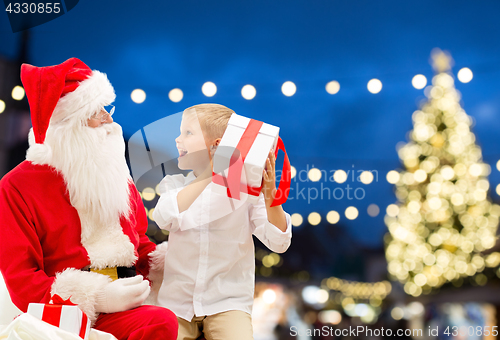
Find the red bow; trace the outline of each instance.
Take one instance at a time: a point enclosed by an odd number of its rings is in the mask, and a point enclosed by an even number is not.
[[[63,307],[60,307],[56,310],[48,308],[45,308],[43,313],[42,320],[47,322],[59,328],[61,314],[62,310],[60,309]],[[78,305],[70,301],[71,296],[65,300],[55,293],[52,297],[52,305],[58,306],[67,305],[74,306]],[[86,333],[86,327],[88,320],[87,315],[82,311],[82,322],[79,335],[84,340]],[[56,306],[52,308],[57,308]]]
[[[56,294],[54,294],[52,298],[52,304],[57,305],[70,305],[77,306],[77,304],[71,302],[70,300],[71,296],[66,300],[65,300],[58,295]]]

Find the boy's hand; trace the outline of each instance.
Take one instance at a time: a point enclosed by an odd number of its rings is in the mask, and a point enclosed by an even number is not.
[[[269,156],[266,162],[267,166],[267,169],[263,170],[263,185],[262,190],[264,195],[268,221],[279,229],[283,232],[285,232],[287,228],[287,223],[285,214],[281,205],[270,207],[275,197],[277,191],[275,183],[275,156],[272,150],[269,152]]]
[[[266,163],[268,168],[263,170],[263,185],[262,190],[265,199],[266,207],[270,207],[274,199],[276,194],[275,175],[275,156],[273,151],[271,150],[268,157]]]

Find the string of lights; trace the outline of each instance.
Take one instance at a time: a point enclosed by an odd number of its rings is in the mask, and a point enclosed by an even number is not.
[[[218,91],[217,85],[214,82],[208,81],[201,86],[201,92],[207,97],[213,97]],[[371,78],[367,83],[366,87],[369,92],[375,94],[380,92],[383,88],[383,84],[381,80],[376,78]],[[473,78],[473,73],[469,67],[462,67],[457,74],[457,79],[463,83],[469,83]],[[291,81],[286,81],[281,86],[281,91],[284,96],[291,97],[297,92],[297,87],[295,83]],[[246,84],[241,89],[241,94],[244,99],[251,100],[257,95],[257,90],[255,86],[250,84]],[[331,95],[337,94],[341,88],[340,79],[328,81],[325,86],[325,91]],[[418,74],[412,77],[411,83],[414,88],[419,89],[423,89],[427,84],[427,78],[422,74]],[[143,103],[146,99],[146,92],[142,89],[134,89],[130,95],[133,102],[139,104]],[[184,93],[182,89],[178,88],[173,88],[169,90],[168,97],[172,102],[177,103],[183,99]],[[22,100],[24,97],[24,89],[18,85],[12,89],[12,98],[16,100]],[[6,102],[0,98],[0,114],[6,110]],[[398,79],[404,76],[402,73],[398,73]],[[480,73],[481,65],[476,65]]]
[[[330,210],[323,216],[317,212],[311,212],[305,217],[298,213],[291,213],[292,226],[297,227],[303,226],[306,219],[309,225],[316,226],[325,220],[330,224],[336,224],[340,222],[342,213],[335,210]],[[348,220],[355,220],[360,214],[359,208],[352,206],[348,206],[343,212],[343,216]],[[159,194],[155,188],[147,187],[141,191],[142,198],[146,201],[151,201]],[[398,171],[392,170],[386,174],[387,183],[394,184],[404,180]],[[391,218],[396,217],[400,211],[400,207],[396,204],[389,204],[385,210],[387,216]],[[378,204],[372,203],[367,207],[366,212],[370,217],[377,217],[380,213],[381,209]],[[333,175],[335,182],[340,184],[345,182],[347,178],[347,173],[343,170],[337,170]],[[360,176],[360,182],[367,185],[373,182],[373,174],[369,171],[363,171]],[[312,183],[320,180],[322,175],[318,169],[313,168],[308,171],[308,176]],[[405,192],[401,190],[396,190],[396,194],[397,198],[404,199]],[[491,170],[489,166],[483,163],[485,173],[489,174]],[[151,221],[154,209],[152,209],[147,211]],[[294,178],[297,172],[292,165],[292,178]],[[500,183],[496,187],[496,192],[500,197]],[[496,165],[496,169],[500,172],[500,159]],[[489,185],[484,192],[489,189]],[[481,182],[484,187],[485,183]],[[418,172],[417,175],[422,172]]]
[[[241,96],[248,101],[254,99],[257,94],[257,90],[255,86],[250,84],[246,84],[241,89]],[[288,97],[291,97],[297,93],[297,85],[291,81],[285,81],[281,86],[281,90],[282,94]],[[382,81],[376,78],[373,78],[368,81],[366,86],[368,91],[373,94],[376,94],[382,91],[383,85]],[[201,86],[201,92],[207,97],[212,97],[217,93],[218,89],[215,83],[208,81]],[[473,78],[473,72],[468,68],[464,66],[457,74],[458,79],[464,83],[470,82]],[[325,90],[328,94],[333,95],[337,94],[340,90],[341,86],[339,80],[330,80],[325,86]],[[417,89],[423,89],[427,84],[427,79],[423,74],[418,74],[413,77],[411,82],[413,87]],[[177,103],[183,99],[184,93],[182,89],[178,88],[169,89],[168,97],[172,102]],[[131,92],[131,98],[133,102],[140,104],[144,102],[146,98],[146,92],[141,89],[136,89]]]

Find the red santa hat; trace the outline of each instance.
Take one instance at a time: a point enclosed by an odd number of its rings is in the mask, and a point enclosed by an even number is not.
[[[44,67],[37,67],[23,63],[21,70],[21,79],[29,102],[34,135],[36,144],[44,144],[45,136],[49,125],[65,120],[73,120],[78,123],[84,122],[103,106],[111,104],[115,98],[114,90],[106,75],[96,70],[92,71],[86,64],[76,58],[71,58],[59,65]]]

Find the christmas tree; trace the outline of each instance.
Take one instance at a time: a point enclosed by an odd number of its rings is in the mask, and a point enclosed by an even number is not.
[[[484,284],[487,277],[481,274],[487,265],[493,262],[498,266],[496,259],[485,257],[482,253],[496,244],[496,234],[499,221],[500,206],[492,203],[488,196],[490,166],[482,162],[482,153],[470,128],[473,122],[460,105],[461,95],[456,89],[451,71],[452,60],[450,55],[440,50],[433,50],[431,57],[433,67],[436,73],[431,84],[424,91],[427,98],[420,108],[412,114],[413,128],[409,134],[409,141],[397,150],[405,169],[401,171],[391,171],[388,175],[389,182],[394,183],[398,203],[389,205],[385,221],[390,233],[386,236],[386,256],[391,277],[402,282],[406,293],[416,297],[448,282],[456,282],[466,277],[479,276],[478,283]]]

